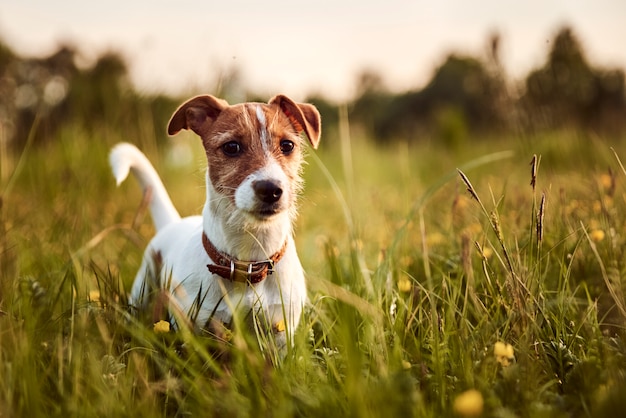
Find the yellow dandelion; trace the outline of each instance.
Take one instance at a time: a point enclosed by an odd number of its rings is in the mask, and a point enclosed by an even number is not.
[[[413,263],[413,259],[412,257],[407,255],[408,256],[404,256],[400,257],[399,262],[402,267],[406,267],[411,265]]]
[[[485,247],[481,246],[479,242],[475,241],[474,243],[476,248],[478,249],[478,254],[484,259],[489,259],[493,254],[493,250],[489,247]]]
[[[599,229],[595,229],[591,231],[590,230],[589,235],[590,239],[594,242],[598,242],[602,241],[605,237],[605,234],[603,230]]]
[[[514,350],[513,345],[498,341],[494,346],[494,353],[497,362],[501,364],[504,367],[508,367],[511,363],[515,361]]]
[[[439,245],[445,243],[446,239],[444,235],[438,232],[433,233],[426,236],[426,241],[428,245],[433,246]]]
[[[597,214],[601,212],[602,210],[602,202],[598,200],[597,200],[592,203],[592,208],[593,212]]]
[[[600,181],[601,186],[606,190],[610,190],[613,186],[613,178],[611,175],[607,174],[602,174],[599,179]]]
[[[100,294],[99,290],[91,290],[88,295],[88,297],[89,301],[94,302],[99,302],[100,300]]]
[[[403,277],[399,279],[398,284],[398,290],[403,293],[407,293],[411,291],[412,286],[411,282],[408,278],[404,277]]]
[[[457,415],[465,417],[476,417],[482,414],[484,406],[484,401],[481,393],[475,389],[470,389],[458,395],[455,399],[453,405],[453,410]]]
[[[227,342],[233,341],[232,340],[234,336],[233,331],[229,329],[225,329],[222,336],[221,337],[222,341]]]
[[[164,320],[160,320],[153,325],[153,331],[158,334],[165,333],[169,333],[170,331],[170,324],[169,322]]]
[[[284,320],[281,320],[276,323],[275,323],[273,327],[275,332],[282,332],[286,329]]]

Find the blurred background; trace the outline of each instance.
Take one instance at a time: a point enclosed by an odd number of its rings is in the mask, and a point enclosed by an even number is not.
[[[4,150],[20,150],[30,133],[36,143],[50,141],[63,125],[78,124],[88,131],[104,126],[121,126],[130,136],[137,119],[153,121],[157,142],[165,138],[164,126],[171,112],[182,99],[200,93],[216,94],[232,102],[267,99],[280,91],[298,100],[313,102],[322,110],[327,135],[336,128],[338,107],[345,106],[353,129],[379,142],[431,140],[451,144],[504,132],[523,133],[572,127],[610,134],[622,132],[626,124],[624,83],[626,24],[626,3],[618,0],[501,2],[497,0],[461,1],[356,0],[307,2],[276,0],[261,2],[242,0],[226,2],[198,1],[112,1],[105,2],[22,0],[0,4],[0,142]]]
[[[626,406],[626,170],[621,162],[626,160],[626,0],[262,0],[104,0],[0,0],[0,417],[77,416],[326,416],[454,416],[452,403],[468,393],[478,395],[483,416],[505,417],[622,416]],[[147,333],[127,320],[125,299],[154,228],[135,180],[116,188],[106,157],[112,144],[124,140],[138,145],[153,162],[182,216],[200,213],[205,202],[205,151],[195,135],[187,133],[168,140],[165,128],[171,114],[185,98],[207,92],[234,102],[268,99],[278,93],[316,104],[323,116],[323,136],[318,152],[309,152],[296,238],[312,306],[297,336],[298,348],[277,374],[238,337],[232,340],[232,367],[214,367],[203,341]],[[502,357],[493,344],[507,347]]]

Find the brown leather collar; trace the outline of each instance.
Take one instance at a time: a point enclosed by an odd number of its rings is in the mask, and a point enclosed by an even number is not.
[[[288,241],[286,240],[281,249],[266,260],[256,261],[243,261],[237,260],[222,252],[216,249],[203,231],[202,239],[204,248],[210,259],[216,264],[208,264],[207,267],[210,272],[218,275],[225,279],[235,282],[255,284],[264,280],[268,275],[273,273],[274,264],[278,262],[285,253]]]

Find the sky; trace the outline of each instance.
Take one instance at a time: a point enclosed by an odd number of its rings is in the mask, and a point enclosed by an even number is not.
[[[112,0],[93,2],[82,0],[0,0],[0,38],[23,57],[44,56],[55,51],[59,44],[68,43],[77,46],[85,63],[110,50],[119,51],[128,63],[132,81],[139,90],[151,93],[184,94],[212,93],[218,80],[236,68],[246,87],[257,94],[271,96],[280,92],[299,100],[317,92],[339,101],[349,99],[355,92],[357,76],[365,69],[379,72],[390,89],[397,91],[419,88],[427,83],[436,67],[452,52],[484,57],[490,35],[496,32],[501,35],[501,56],[505,70],[511,79],[521,79],[531,70],[542,65],[557,31],[565,25],[571,26],[581,41],[589,59],[596,66],[626,68],[626,0],[262,0]]]

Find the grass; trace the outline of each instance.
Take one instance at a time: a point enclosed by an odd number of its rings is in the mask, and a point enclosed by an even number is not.
[[[626,406],[626,368],[624,270],[626,207],[623,172],[619,158],[626,155],[624,143],[570,131],[531,138],[513,137],[457,145],[453,153],[434,142],[378,148],[362,138],[350,138],[347,130],[324,137],[319,152],[310,154],[297,231],[298,249],[309,280],[310,304],[295,335],[296,345],[283,360],[266,360],[254,335],[233,334],[225,344],[185,333],[159,332],[126,319],[124,303],[144,247],[154,232],[135,185],[130,182],[116,189],[105,159],[110,146],[124,138],[119,130],[100,128],[88,133],[69,125],[52,144],[28,147],[20,156],[2,156],[0,226],[0,416],[361,416],[440,416],[553,417],[618,415]],[[156,164],[182,215],[198,213],[203,202],[203,164],[200,142],[191,136],[174,140],[191,159],[181,165],[170,162],[169,146],[157,145],[147,134],[134,140]],[[216,350],[226,351],[231,360],[225,369],[215,357]]]

